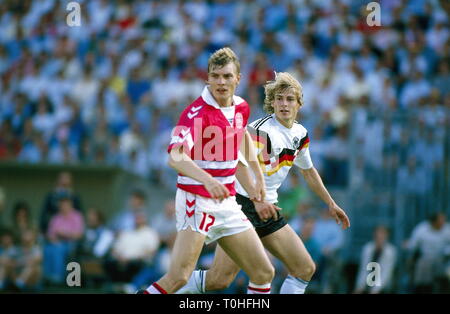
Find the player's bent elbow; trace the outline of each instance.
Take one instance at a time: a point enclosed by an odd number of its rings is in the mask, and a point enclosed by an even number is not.
[[[174,168],[175,161],[172,159],[172,156],[170,156],[167,162],[167,165],[172,168]]]
[[[172,155],[172,153],[169,157],[168,162],[167,161],[168,166],[176,170],[177,170],[177,165],[179,160],[181,160],[181,158],[178,154],[175,156]]]
[[[179,148],[175,148],[170,151],[169,156],[167,163],[170,167],[175,169],[176,170],[177,170],[177,163],[183,160],[183,147],[177,147]]]

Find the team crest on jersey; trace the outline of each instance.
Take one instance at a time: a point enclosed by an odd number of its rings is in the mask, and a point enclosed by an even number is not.
[[[294,137],[293,141],[293,145],[294,149],[297,149],[299,147],[300,143],[300,139],[298,137]]]
[[[241,129],[243,126],[243,117],[241,113],[237,113],[235,116],[235,120],[236,128]]]

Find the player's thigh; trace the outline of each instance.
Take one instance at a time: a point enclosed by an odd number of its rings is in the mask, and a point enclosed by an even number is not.
[[[202,250],[205,239],[205,235],[198,232],[193,231],[190,229],[186,229],[178,232],[177,234],[174,246],[172,252],[171,257],[171,261],[169,270],[169,274],[176,274],[181,272],[183,274],[188,273],[188,276],[193,271],[195,267],[200,254]]]
[[[269,251],[269,252],[282,261],[290,273],[298,276],[301,271],[305,269],[306,266],[314,267],[314,263],[310,255],[306,249],[301,239],[289,225],[285,225],[284,227],[271,234],[264,237],[261,240],[264,245]]]
[[[262,272],[273,273],[273,268],[262,244],[255,230],[251,228],[243,232],[228,236],[219,239],[219,244],[230,258],[250,276],[256,272]]]
[[[216,245],[216,249],[213,263],[211,267],[208,271],[208,277],[214,279],[216,282],[217,280],[224,281],[232,281],[236,276],[240,270],[240,268],[228,255],[220,245]]]

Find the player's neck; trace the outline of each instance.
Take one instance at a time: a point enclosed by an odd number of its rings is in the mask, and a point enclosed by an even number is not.
[[[287,121],[277,118],[279,117],[275,116],[276,120],[285,127],[289,129],[292,128],[293,124],[294,124],[294,120],[285,120]]]
[[[217,103],[220,107],[231,107],[233,104],[233,100],[234,99],[230,98],[229,99],[221,101],[220,101],[216,99],[215,99]]]

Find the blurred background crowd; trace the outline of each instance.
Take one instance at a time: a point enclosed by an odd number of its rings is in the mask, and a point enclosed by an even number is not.
[[[450,212],[450,121],[449,2],[442,0],[381,0],[381,26],[369,27],[366,21],[368,0],[241,0],[159,0],[97,0],[81,1],[81,26],[69,27],[66,22],[68,1],[46,0],[0,1],[0,161],[30,164],[114,166],[143,177],[150,187],[175,191],[176,173],[167,167],[165,153],[171,130],[184,107],[198,97],[205,83],[208,56],[217,49],[228,45],[240,56],[242,77],[237,93],[251,104],[252,120],[262,117],[263,83],[273,78],[274,71],[288,71],[302,83],[305,102],[298,119],[310,132],[312,159],[327,185],[349,214],[353,224],[349,232],[342,232],[329,217],[295,170],[281,188],[280,206],[306,244],[319,267],[310,292],[450,292],[450,228],[445,218]],[[57,188],[38,205],[16,200],[9,211],[14,215],[3,219],[0,268],[0,289],[65,285],[65,267],[68,256],[78,256],[91,282],[123,283],[121,289],[128,292],[163,272],[169,259],[174,229],[172,200],[160,200],[160,211],[152,212],[144,208],[146,202],[151,202],[141,190],[132,192],[121,217],[109,217],[108,210],[91,208],[73,190],[70,173],[58,177]],[[383,286],[367,291],[365,279],[367,261],[378,261],[382,266]],[[201,263],[208,268],[214,247],[206,247]],[[229,292],[242,291],[243,274]],[[277,264],[278,275],[275,285],[285,270]]]

